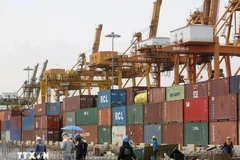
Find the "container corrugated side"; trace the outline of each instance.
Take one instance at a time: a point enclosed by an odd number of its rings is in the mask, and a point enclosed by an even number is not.
[[[209,97],[209,117],[211,121],[216,120],[233,119],[237,119],[238,114],[237,113],[237,94],[227,94],[229,95],[217,96],[213,97]]]
[[[162,143],[167,144],[183,144],[184,131],[184,127],[183,123],[166,123],[162,124]]]
[[[96,125],[97,123],[98,118],[97,120],[98,115],[97,108],[90,108],[86,109],[81,109],[76,111],[75,113],[76,125]]]
[[[234,76],[230,77],[230,93],[240,93],[240,75],[236,76]]]
[[[1,131],[5,131],[6,129],[6,122],[5,121],[1,121]]]
[[[222,79],[218,79],[210,80],[208,82],[208,96],[218,96],[225,95],[229,94],[230,90],[230,79],[228,78],[220,78]]]
[[[112,126],[112,143],[114,144],[118,144],[120,146],[122,144],[122,140],[123,138],[126,134],[126,127],[125,125],[123,126]]]
[[[76,131],[76,133],[83,134],[85,140],[89,143],[94,142],[95,144],[98,143],[98,126],[96,125],[81,125],[78,127],[80,127],[85,131]]]
[[[162,87],[160,88],[153,88],[149,90],[149,103],[157,103],[165,101],[166,97],[166,88]]]
[[[127,103],[127,90],[125,89],[119,89],[118,93],[119,92],[118,106],[126,105]]]
[[[185,99],[184,102],[184,122],[195,122],[204,121],[208,122],[209,118],[208,99],[208,97],[203,97],[201,98],[197,98]]]
[[[131,139],[135,144],[139,144],[143,142],[144,140],[144,126],[142,125],[127,125],[126,130],[126,135],[129,135]]]
[[[16,129],[14,130],[10,130],[10,140],[15,141],[20,141],[21,139],[21,133],[22,135],[21,129]]]
[[[98,144],[104,144],[102,143],[107,142],[111,143],[112,139],[111,134],[112,136],[112,127],[103,126],[99,126],[101,127],[98,127]]]
[[[11,120],[6,120],[5,123],[6,130],[10,130],[11,128]]]
[[[38,117],[34,117],[34,128],[37,129],[59,129],[60,127],[60,122],[61,124],[60,117],[61,116],[42,116]]]
[[[107,90],[98,92],[98,98],[97,105],[99,108],[108,107],[118,106],[119,104],[118,105],[119,97],[119,91],[116,89],[110,89],[112,90]]]
[[[112,107],[112,125],[126,125],[126,106],[121,106],[123,107]]]
[[[227,137],[230,136],[232,141],[234,145],[237,145],[238,141],[238,122],[236,121],[224,121],[220,122],[210,122],[209,125],[209,144],[221,145],[225,142]]]
[[[22,128],[21,120],[21,116],[14,116],[16,117],[12,117],[11,120],[11,129],[18,129]]]
[[[127,124],[143,124],[143,105],[130,105],[126,107],[127,109]]]
[[[203,82],[199,82],[195,83],[185,84],[185,98],[194,98],[207,97],[208,95],[208,85],[207,87],[208,83],[205,81]]]
[[[23,141],[35,141],[36,134],[35,136],[34,134],[34,130],[24,130],[23,129],[22,134]]]
[[[162,111],[162,115],[163,121],[164,123],[171,122],[178,122],[182,123],[183,121],[183,100],[180,100],[176,101],[169,101],[163,102]]]
[[[80,100],[82,96],[75,96],[73,97],[68,97],[64,99],[63,104],[63,110],[64,112],[73,111],[79,109],[80,109]]]
[[[181,100],[185,98],[185,89],[184,85],[179,85],[177,86],[167,87],[166,90],[166,101],[168,101]]]
[[[60,102],[56,102],[54,103],[48,103],[46,104],[47,112],[46,110],[47,114],[48,115],[60,115],[61,111],[61,103]]]
[[[100,108],[102,109],[98,109],[98,125],[101,126],[111,126],[112,119],[111,119],[112,117],[111,108]]]
[[[27,117],[22,117],[22,129],[25,130],[33,130],[34,128],[34,117],[32,116],[25,116]]]
[[[5,112],[4,111],[0,111],[0,119],[1,121],[5,121],[6,120],[5,117]]]
[[[65,112],[65,122],[66,126],[71,125],[75,125],[76,124],[75,121],[76,117],[75,119],[75,112]]]
[[[54,142],[58,141],[58,142],[62,140],[61,137],[61,131],[58,129],[53,129],[55,130],[51,129],[35,129],[34,131],[34,135],[37,135],[41,137],[43,141],[52,141]]]
[[[150,144],[152,143],[151,139],[152,141],[152,136],[156,136],[156,137],[158,144],[161,144],[162,142],[162,132],[161,125],[159,124],[146,124],[148,125],[144,125],[144,143]]]
[[[43,104],[39,104],[35,105],[34,111],[34,115],[41,116],[42,115],[46,115],[46,104],[45,103]]]
[[[152,123],[161,123],[162,121],[162,103],[147,103],[149,104],[145,104],[144,107],[144,122],[145,124]]]
[[[196,144],[198,146],[204,146],[208,145],[209,136],[208,123],[209,122],[199,122],[197,123],[191,122],[189,123],[184,123],[184,145],[191,144]]]

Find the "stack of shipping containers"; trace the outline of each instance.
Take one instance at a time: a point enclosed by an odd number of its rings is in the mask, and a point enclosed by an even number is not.
[[[175,143],[183,144],[183,101],[185,92],[184,89],[184,85],[178,85],[180,86],[176,86],[168,87],[166,89],[166,100],[162,105],[162,115],[163,119],[162,132],[162,143],[169,144]]]
[[[25,110],[24,112],[24,116],[22,118],[22,140],[25,141],[35,141],[35,137],[34,133],[35,135],[34,128],[34,110],[32,109],[28,110]]]
[[[189,144],[195,144],[199,146],[204,146],[208,144],[208,122],[209,118],[208,99],[208,83],[206,82],[198,82],[200,83],[187,84],[185,85],[185,89],[184,110],[184,145]]]
[[[223,144],[227,137],[230,136],[233,143],[233,144],[237,144],[238,142],[238,132],[237,128],[238,124],[237,117],[238,119],[237,98],[236,90],[232,90],[230,94],[230,79],[231,78],[222,78],[224,79],[212,80],[208,82],[209,102],[209,115],[210,120],[209,127],[209,143],[212,144]],[[239,87],[239,84],[231,84],[234,86],[232,88]]]
[[[151,144],[151,142],[152,136],[156,136],[157,139],[159,144],[161,144],[162,136],[162,128],[161,124],[163,119],[162,118],[162,104],[164,100],[165,102],[165,88],[154,88],[149,90],[149,103],[145,104],[144,107],[144,142],[150,144]]]
[[[16,141],[21,140],[21,111],[19,110],[9,110],[4,112],[5,116],[4,114],[5,122],[5,133],[3,130],[2,135],[2,140],[14,140]],[[15,123],[16,121],[16,124],[13,124],[12,121],[12,119]],[[12,127],[11,125],[12,123]]]

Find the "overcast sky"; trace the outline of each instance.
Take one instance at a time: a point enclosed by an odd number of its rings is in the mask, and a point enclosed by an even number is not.
[[[154,0],[62,0],[0,0],[0,51],[1,55],[0,72],[1,77],[0,84],[0,93],[5,92],[16,92],[27,78],[27,73],[22,70],[28,66],[33,67],[38,63],[40,64],[38,74],[40,73],[43,62],[47,59],[49,60],[48,69],[57,68],[71,69],[77,61],[78,54],[84,52],[89,56],[93,44],[95,33],[95,29],[99,24],[103,24],[103,28],[100,45],[100,50],[111,50],[111,40],[105,36],[113,31],[122,37],[115,40],[115,49],[120,52],[124,52],[131,42],[133,32],[145,30],[150,25],[152,14]],[[190,11],[202,6],[204,0],[163,0],[161,10],[157,37],[158,36],[170,37],[170,31],[186,25],[186,20],[189,16]],[[221,0],[220,12],[222,14],[224,5],[227,4],[228,0]],[[168,78],[163,78],[162,85],[169,85],[172,83]],[[234,67],[239,66],[237,62]],[[144,32],[145,37],[148,31]]]

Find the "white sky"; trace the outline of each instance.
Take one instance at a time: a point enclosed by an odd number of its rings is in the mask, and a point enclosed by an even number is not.
[[[39,67],[38,74],[40,73],[43,63],[47,58],[49,61],[47,69],[58,68],[71,69],[77,61],[78,54],[84,52],[89,51],[87,57],[91,52],[91,50],[95,36],[95,29],[99,24],[103,24],[103,28],[100,45],[100,50],[111,50],[111,39],[104,37],[113,31],[122,37],[115,40],[115,50],[122,52],[129,46],[134,32],[144,30],[150,25],[152,14],[154,0],[63,0],[0,0],[0,52],[1,56],[0,71],[1,78],[0,83],[0,93],[5,92],[16,92],[27,78],[27,73],[22,70],[28,66],[33,67],[39,62]],[[202,6],[204,0],[163,0],[160,16],[158,32],[157,36],[162,36],[169,37],[171,30],[179,28],[186,25],[186,20],[189,16],[190,10],[193,11],[198,7]],[[224,11],[223,6],[229,1],[225,0],[221,0],[220,14]],[[166,78],[162,81],[162,85],[169,85],[173,82]],[[240,63],[235,63],[235,69]],[[145,34],[147,36],[148,30]]]

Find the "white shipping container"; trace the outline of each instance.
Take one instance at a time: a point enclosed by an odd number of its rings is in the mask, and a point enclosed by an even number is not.
[[[152,46],[154,45],[158,46],[165,45],[170,43],[170,38],[164,37],[154,37],[156,38],[151,38],[143,41],[136,44],[137,49],[140,49],[148,46]]]
[[[171,31],[170,32],[170,42],[177,43],[194,42],[213,42],[213,26],[203,25],[190,25]]]
[[[117,144],[122,145],[122,140],[123,138],[126,134],[126,126],[112,126],[112,143],[114,144],[119,143]]]
[[[10,131],[1,131],[1,140],[5,141],[9,141],[10,139]]]

